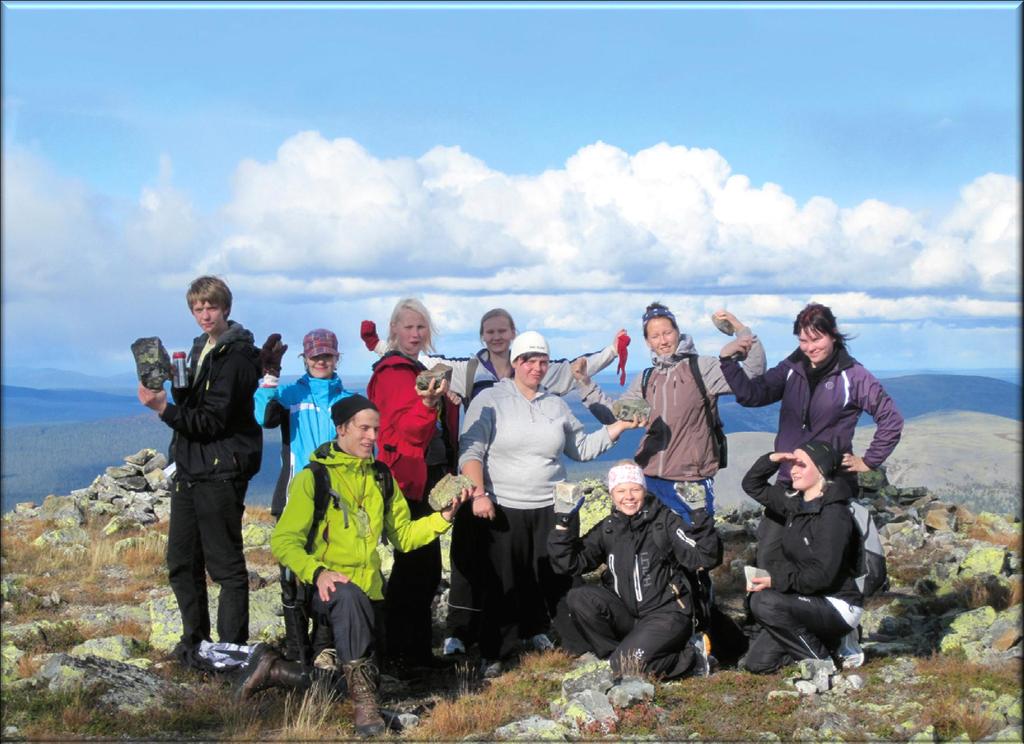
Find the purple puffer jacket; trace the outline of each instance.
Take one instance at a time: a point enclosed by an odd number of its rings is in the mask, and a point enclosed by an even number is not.
[[[804,366],[804,355],[799,349],[760,377],[748,378],[738,363],[728,360],[721,360],[721,368],[739,403],[747,407],[760,407],[782,400],[778,433],[775,440],[775,452],[789,452],[812,440],[827,441],[843,453],[852,452],[852,441],[859,416],[864,410],[872,416],[877,426],[875,436],[862,458],[867,466],[875,470],[893,451],[901,438],[903,419],[893,401],[876,378],[840,347],[834,368],[817,384],[812,397]],[[779,472],[779,477],[789,482],[789,464],[785,462]]]

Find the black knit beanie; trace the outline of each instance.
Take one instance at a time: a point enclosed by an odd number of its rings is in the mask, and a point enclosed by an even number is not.
[[[332,420],[336,426],[340,426],[349,420],[360,411],[367,409],[378,411],[378,409],[370,400],[363,396],[358,394],[353,394],[342,399],[335,403],[331,408],[331,414]]]
[[[841,465],[842,457],[830,443],[815,440],[802,445],[798,448],[806,452],[820,472],[826,478],[831,478]]]

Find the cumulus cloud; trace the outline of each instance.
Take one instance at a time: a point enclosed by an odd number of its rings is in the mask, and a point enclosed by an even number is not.
[[[234,171],[231,200],[210,214],[198,213],[187,193],[176,187],[169,156],[132,203],[121,203],[57,172],[38,156],[9,147],[4,159],[4,308],[47,309],[44,326],[69,324],[104,348],[122,348],[125,334],[160,334],[155,314],[170,315],[165,327],[187,323],[177,313],[184,286],[200,272],[226,276],[236,295],[235,311],[259,336],[272,328],[297,337],[314,325],[328,325],[354,340],[358,321],[366,316],[384,323],[396,298],[412,294],[425,299],[453,353],[473,351],[479,315],[492,305],[510,308],[520,328],[539,328],[566,344],[566,354],[603,345],[620,326],[638,335],[638,318],[649,300],[663,299],[708,352],[721,342],[707,316],[722,305],[763,330],[776,349],[789,347],[791,319],[809,299],[830,303],[841,321],[906,335],[925,322],[951,328],[968,320],[1008,330],[1019,327],[1020,181],[990,172],[965,185],[949,213],[935,215],[872,199],[844,206],[821,194],[800,203],[776,183],[754,184],[714,150],[661,143],[632,154],[600,140],[570,155],[563,166],[537,174],[501,173],[459,147],[435,147],[419,157],[379,158],[352,139],[329,139],[309,130],[285,140],[271,160],[243,160]],[[47,330],[7,323],[8,338],[28,339]]]
[[[584,147],[567,159],[564,168],[527,176],[499,173],[457,147],[435,148],[419,158],[379,159],[350,139],[327,140],[315,132],[303,132],[285,141],[272,162],[244,161],[236,172],[234,197],[224,211],[232,221],[232,232],[201,265],[212,270],[296,277],[323,275],[366,280],[362,291],[379,292],[378,280],[469,292],[493,281],[518,291],[580,291],[592,289],[684,286],[698,292],[767,287],[805,293],[853,288],[886,292],[908,288],[939,294],[973,289],[1004,294],[1017,292],[1020,183],[1012,177],[988,174],[965,186],[952,213],[934,225],[924,215],[874,199],[846,208],[821,195],[800,204],[774,182],[756,186],[745,175],[735,174],[716,150],[659,144],[632,154],[601,141]],[[358,292],[357,283],[348,282],[345,291]]]

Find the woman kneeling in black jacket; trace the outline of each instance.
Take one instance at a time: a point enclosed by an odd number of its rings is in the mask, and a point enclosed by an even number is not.
[[[751,612],[762,628],[741,665],[753,673],[767,673],[802,659],[829,659],[845,635],[858,626],[864,598],[855,583],[857,532],[849,509],[850,489],[843,480],[829,480],[841,463],[841,455],[828,443],[813,441],[792,452],[767,453],[754,463],[741,484],[748,495],[786,518],[781,547],[765,561],[769,576],[752,578],[748,585]],[[783,461],[791,463],[792,489],[780,484],[767,483]]]
[[[644,473],[634,462],[628,460],[610,469],[608,479],[613,504],[612,513],[580,539],[578,510],[584,499],[566,505],[556,498],[556,522],[549,536],[549,558],[555,572],[579,576],[606,564],[600,585],[584,585],[571,590],[566,598],[571,618],[588,645],[601,658],[610,658],[611,667],[618,677],[625,672],[644,672],[670,678],[686,675],[708,675],[709,667],[703,637],[691,639],[693,627],[693,604],[685,571],[710,570],[722,562],[722,543],[702,503],[694,510],[690,526],[646,491]]]

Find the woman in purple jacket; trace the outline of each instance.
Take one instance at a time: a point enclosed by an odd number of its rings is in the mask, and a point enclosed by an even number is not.
[[[842,454],[842,470],[836,475],[847,480],[853,494],[857,494],[857,473],[878,468],[894,450],[901,437],[903,418],[877,379],[847,352],[847,336],[839,332],[836,319],[829,307],[812,302],[797,315],[793,331],[799,340],[799,347],[783,361],[759,377],[748,377],[738,363],[730,358],[732,354],[743,349],[746,339],[739,338],[722,348],[720,366],[740,405],[758,408],[781,400],[778,435],[775,440],[775,452],[791,452],[813,439],[827,442]],[[871,443],[863,457],[853,453],[852,442],[856,425],[862,412],[869,412],[878,427]],[[758,538],[758,565],[762,566],[762,558],[778,544],[779,535],[765,522],[772,522],[780,528],[784,522],[780,516],[768,508]],[[778,480],[790,484],[789,463],[783,462],[779,471]]]

